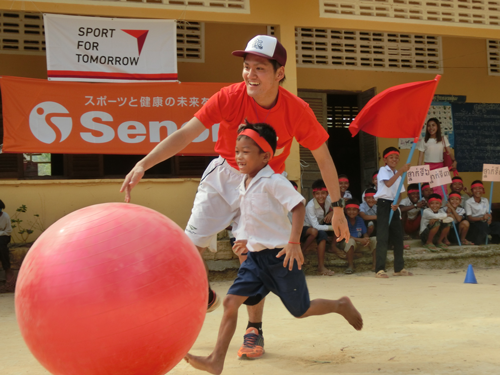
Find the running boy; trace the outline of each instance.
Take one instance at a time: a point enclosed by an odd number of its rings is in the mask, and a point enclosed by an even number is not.
[[[320,275],[330,276],[334,275],[334,271],[327,269],[324,264],[326,245],[328,238],[327,231],[332,231],[332,226],[324,223],[325,216],[332,210],[331,205],[331,201],[329,197],[328,192],[323,180],[319,179],[312,183],[313,198],[308,203],[306,207],[306,211],[304,223],[304,228],[309,227],[317,230],[317,235],[316,239],[317,243],[318,271]]]
[[[424,248],[432,252],[439,251],[439,248],[447,251],[448,247],[444,242],[444,240],[448,235],[453,218],[449,217],[445,212],[441,211],[442,203],[442,197],[438,194],[431,194],[427,203],[429,207],[424,210],[423,213],[420,228],[420,237]]]
[[[402,215],[403,225],[405,233],[413,238],[418,238],[420,226],[421,218],[422,218],[421,213],[423,208],[426,208],[426,203],[423,199],[419,201],[419,189],[418,184],[408,184],[407,198],[401,200],[400,204],[400,208]]]
[[[403,234],[403,229],[397,202],[393,202],[395,198],[401,179],[402,174],[408,170],[410,165],[406,164],[397,172],[396,167],[399,162],[399,150],[394,147],[389,147],[384,150],[383,155],[385,166],[381,167],[377,176],[378,184],[378,188],[375,197],[377,200],[377,217],[378,221],[376,255],[376,265],[375,270],[377,278],[388,278],[385,268],[389,243],[392,243],[394,247],[394,276],[412,276],[412,273],[404,269],[404,260],[403,253],[404,249]],[[390,224],[389,220],[391,209],[394,213]],[[401,192],[405,191],[403,186]]]
[[[268,164],[276,149],[276,134],[268,124],[247,124],[240,131],[236,144],[236,159],[240,170],[245,176],[239,187],[240,196],[241,218],[237,232],[234,249],[235,253],[248,252],[247,260],[241,264],[237,277],[224,300],[224,312],[214,350],[207,358],[187,354],[185,360],[195,368],[215,374],[222,372],[228,347],[236,329],[239,307],[243,304],[252,305],[257,303],[270,292],[277,294],[293,316],[302,318],[310,316],[337,313],[341,315],[357,330],[361,330],[363,325],[362,317],[347,297],[343,297],[338,300],[317,299],[310,301],[305,277],[301,270],[303,260],[299,242],[301,228],[305,215],[304,199],[283,176],[276,174]],[[289,210],[293,213],[292,226],[286,217]]]
[[[346,251],[348,263],[348,267],[345,271],[344,274],[350,274],[354,273],[354,258],[356,252],[366,250],[373,254],[373,268],[374,270],[376,260],[375,256],[376,238],[369,236],[367,228],[361,216],[359,216],[360,212],[360,207],[358,201],[354,199],[351,199],[346,202],[345,211],[350,232],[350,240],[345,245],[344,250]]]

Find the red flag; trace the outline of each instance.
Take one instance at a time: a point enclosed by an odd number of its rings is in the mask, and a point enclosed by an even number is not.
[[[389,138],[414,138],[419,137],[436,88],[441,76],[439,75],[433,80],[409,83],[395,86],[385,90],[374,97],[365,105],[361,111],[352,122],[348,128],[354,137],[360,130],[378,137]]]

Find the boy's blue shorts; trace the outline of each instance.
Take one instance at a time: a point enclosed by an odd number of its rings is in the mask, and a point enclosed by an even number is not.
[[[292,271],[287,268],[283,267],[284,255],[277,259],[276,256],[282,249],[266,249],[258,252],[248,252],[248,257],[241,265],[236,279],[228,291],[228,294],[248,297],[244,303],[247,305],[256,305],[271,292],[275,293],[280,298],[287,309],[293,316],[298,317],[302,316],[310,307],[310,300],[305,277],[302,271],[299,269],[295,260]]]

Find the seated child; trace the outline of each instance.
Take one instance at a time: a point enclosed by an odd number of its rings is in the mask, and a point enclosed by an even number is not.
[[[459,176],[455,176],[452,178],[452,182],[450,185],[450,193],[453,192],[460,194],[461,198],[461,200],[460,207],[465,208],[465,202],[472,196],[472,192],[467,191],[467,188],[463,185],[463,181],[461,177]]]
[[[309,247],[317,237],[318,235],[318,230],[312,227],[304,225],[302,229],[301,237],[300,239],[302,252],[304,256],[306,252]],[[298,186],[295,182],[290,180],[290,183],[294,186],[295,190],[298,190]],[[291,224],[292,222],[292,212],[288,212],[288,217]]]
[[[430,251],[434,252],[439,251],[439,248],[445,250],[449,247],[443,242],[449,232],[451,223],[453,219],[440,210],[442,205],[442,197],[438,194],[431,194],[427,202],[429,208],[426,208],[423,212],[420,228],[420,238],[424,244],[423,247]],[[436,247],[434,244],[435,241]]]
[[[426,208],[426,203],[423,199],[419,201],[419,197],[420,197],[418,184],[408,184],[407,198],[402,199],[399,206],[402,214],[403,226],[405,234],[413,238],[418,238],[420,230],[421,216],[422,209]]]
[[[460,238],[460,243],[463,245],[473,245],[473,243],[467,240],[466,236],[468,232],[470,224],[464,217],[465,213],[465,209],[460,206],[462,198],[459,192],[452,191],[448,196],[448,200],[446,204],[442,209],[443,212],[447,213],[448,216],[452,218],[456,226],[458,225],[457,230],[459,234]],[[445,242],[448,246],[451,243],[449,242],[458,244],[458,240],[454,228],[451,228],[449,232],[448,237],[449,241]]]
[[[324,218],[332,208],[331,207],[331,200],[323,180],[320,179],[313,182],[312,187],[313,195],[313,199],[309,201],[306,207],[306,213],[304,223],[304,228],[307,227],[312,228],[317,230],[317,234],[316,241],[318,245],[317,247],[318,263],[318,273],[322,275],[330,276],[334,275],[334,271],[327,269],[324,264],[326,245],[328,237],[327,231],[333,231],[332,224],[324,224]]]
[[[484,193],[484,187],[481,180],[476,180],[471,184],[472,197],[466,201],[465,207],[467,219],[470,223],[470,228],[466,238],[470,241],[477,245],[485,244],[488,235],[492,236],[492,243],[500,243],[500,223],[496,222],[492,222],[492,217],[489,211],[490,208],[488,199],[481,197]]]
[[[377,189],[378,182],[377,179],[378,171],[375,171],[372,175],[372,180],[368,186],[365,190],[362,195],[362,201],[365,201],[365,194],[368,189],[374,189],[376,193]]]
[[[346,216],[350,233],[350,238],[348,242],[343,241],[345,253],[347,254],[348,266],[344,273],[346,274],[350,274],[354,273],[354,260],[355,252],[360,251],[367,251],[372,253],[373,261],[373,269],[375,269],[375,263],[376,259],[375,255],[376,241],[376,237],[369,237],[366,225],[363,220],[359,215],[360,211],[360,207],[357,200],[351,199],[346,202],[345,211]]]
[[[346,174],[341,174],[337,177],[339,177],[339,186],[340,188],[341,198],[345,200],[352,199],[352,195],[348,189],[349,187],[349,180]]]
[[[303,318],[311,316],[337,313],[341,315],[357,330],[361,330],[363,326],[363,319],[348,297],[343,297],[338,300],[318,299],[310,301],[306,280],[301,268],[303,260],[299,242],[301,227],[305,214],[304,199],[282,175],[276,174],[268,164],[276,149],[276,132],[267,124],[248,124],[239,128],[239,133],[236,143],[236,160],[243,177],[242,183],[239,187],[241,216],[236,233],[236,242],[233,250],[237,253],[248,251],[248,258],[241,265],[236,279],[230,287],[223,303],[224,311],[215,348],[209,356],[204,357],[187,354],[184,359],[195,368],[215,374],[221,374],[230,342],[236,329],[239,308],[242,304],[253,305],[257,304],[271,292],[275,293],[294,317]],[[290,210],[293,214],[292,226],[286,217]]]
[[[433,190],[430,186],[430,184],[426,182],[421,185],[422,197],[425,202],[427,202],[431,194],[433,194]],[[426,206],[424,207],[427,207],[427,203]]]
[[[376,190],[372,188],[368,188],[370,189],[365,190],[364,197],[364,202],[360,204],[360,209],[359,216],[363,219],[365,224],[367,228],[368,237],[376,236],[377,211],[376,201],[374,197]]]

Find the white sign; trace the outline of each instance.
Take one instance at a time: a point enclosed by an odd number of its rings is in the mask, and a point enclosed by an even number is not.
[[[430,186],[431,188],[444,185],[449,184],[452,182],[450,174],[448,167],[442,167],[444,168],[435,169],[430,171]]]
[[[430,169],[429,165],[420,165],[422,166],[417,166],[411,167],[407,173],[407,180],[408,184],[417,183],[429,182],[430,180]]]
[[[74,16],[44,14],[48,80],[117,82],[173,81],[177,81],[176,32],[176,25],[174,20],[143,20]]]
[[[485,181],[493,181],[500,182],[500,165],[488,164],[483,164],[483,169],[482,180]]]

